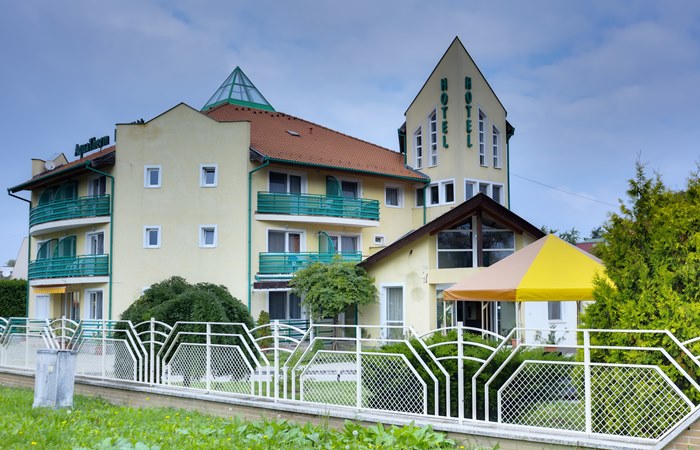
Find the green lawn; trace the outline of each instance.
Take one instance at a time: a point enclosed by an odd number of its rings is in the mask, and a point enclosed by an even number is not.
[[[463,448],[428,428],[412,427],[385,427],[378,425],[365,428],[348,422],[342,430],[332,430],[324,426],[302,425],[282,420],[246,422],[233,418],[225,419],[183,410],[159,408],[134,408],[114,406],[102,400],[88,397],[75,396],[73,408],[54,410],[44,408],[32,409],[33,394],[31,390],[0,387],[0,448],[7,449],[184,449],[367,449],[399,449],[403,448],[418,449]]]

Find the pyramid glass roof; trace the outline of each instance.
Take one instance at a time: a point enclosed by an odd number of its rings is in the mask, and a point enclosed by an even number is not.
[[[226,103],[271,111],[275,110],[238,66],[236,67],[201,110],[204,111],[210,109],[221,104]]]

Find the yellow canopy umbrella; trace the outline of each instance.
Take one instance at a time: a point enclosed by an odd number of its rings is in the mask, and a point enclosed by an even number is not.
[[[444,291],[444,300],[505,301],[567,301],[593,300],[593,281],[596,274],[605,277],[603,264],[599,259],[551,234],[540,239],[491,266],[456,284]]]

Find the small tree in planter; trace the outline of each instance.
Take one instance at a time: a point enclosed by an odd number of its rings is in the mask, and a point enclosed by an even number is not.
[[[338,324],[338,316],[350,306],[358,306],[376,303],[378,299],[378,292],[373,277],[369,276],[364,268],[358,266],[352,262],[345,262],[338,259],[328,264],[314,263],[296,272],[289,283],[293,292],[302,298],[302,305],[314,320],[319,320],[325,318],[332,318],[334,325]]]

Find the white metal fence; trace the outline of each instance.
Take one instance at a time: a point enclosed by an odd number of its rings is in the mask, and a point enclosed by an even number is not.
[[[0,318],[0,367],[35,369],[37,348],[68,348],[77,352],[77,375],[107,380],[121,380],[186,389],[197,389],[241,396],[267,398],[279,402],[297,402],[346,407],[367,412],[378,411],[420,416],[461,424],[483,421],[560,430],[596,437],[635,439],[651,444],[662,440],[673,428],[700,407],[700,338],[680,342],[671,332],[660,330],[560,330],[535,344],[524,346],[520,338],[535,330],[515,329],[507,336],[462,326],[443,328],[419,336],[409,327],[396,327],[389,332],[376,326],[313,324],[306,330],[277,322],[252,329],[243,324],[179,322],[173,326],[154,320],[136,324],[126,321],[103,321],[39,320],[20,318]],[[610,336],[624,336],[638,342],[651,342],[655,345],[612,345]],[[575,334],[577,345],[561,347],[555,344],[568,334]]]

